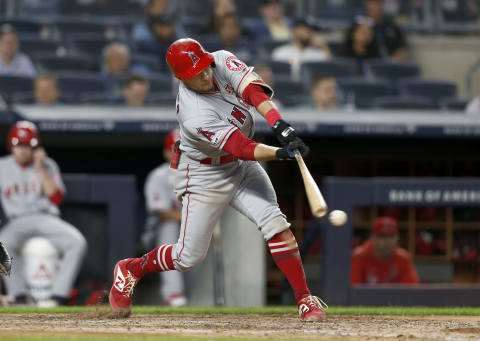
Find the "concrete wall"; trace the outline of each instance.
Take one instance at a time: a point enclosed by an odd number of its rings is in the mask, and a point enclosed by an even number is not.
[[[422,72],[422,77],[435,79],[452,81],[456,83],[458,88],[458,96],[462,97],[466,96],[465,89],[465,75],[470,66],[480,59],[480,40],[478,36],[446,36],[413,35],[409,36],[410,54],[412,60],[421,66]],[[474,77],[474,94],[480,94],[480,69]]]

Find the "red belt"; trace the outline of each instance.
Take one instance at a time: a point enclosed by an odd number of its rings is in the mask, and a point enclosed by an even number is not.
[[[227,163],[238,160],[238,157],[235,156],[230,154],[231,155],[225,155],[220,157],[220,161],[219,164]],[[200,160],[201,165],[202,164],[213,164],[214,159],[210,158],[204,158],[206,159]]]

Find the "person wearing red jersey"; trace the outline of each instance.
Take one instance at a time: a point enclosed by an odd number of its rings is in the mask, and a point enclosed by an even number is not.
[[[372,228],[371,238],[364,243],[353,250],[351,270],[351,284],[415,284],[419,283],[418,275],[415,269],[410,256],[407,251],[397,246],[398,240],[398,225],[396,220],[390,217],[379,217],[374,222]]]

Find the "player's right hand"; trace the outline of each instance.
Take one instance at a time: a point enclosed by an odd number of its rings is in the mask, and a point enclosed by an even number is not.
[[[290,160],[295,159],[295,152],[297,149],[300,153],[302,157],[303,157],[309,154],[310,150],[310,149],[301,139],[297,137],[285,147],[281,148],[276,151],[276,156],[278,160]]]

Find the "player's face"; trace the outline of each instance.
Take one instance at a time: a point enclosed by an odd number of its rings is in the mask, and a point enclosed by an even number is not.
[[[387,259],[391,257],[396,246],[398,241],[398,235],[378,235],[372,237],[372,242],[375,250],[375,254],[382,259]]]
[[[12,146],[12,152],[14,156],[16,162],[20,164],[27,164],[32,162],[33,160],[33,150],[34,149],[29,146],[25,145],[19,145],[15,146]]]
[[[213,69],[209,66],[203,70],[196,76],[190,79],[184,79],[183,81],[186,86],[191,90],[198,92],[209,92],[214,90],[213,75]]]

